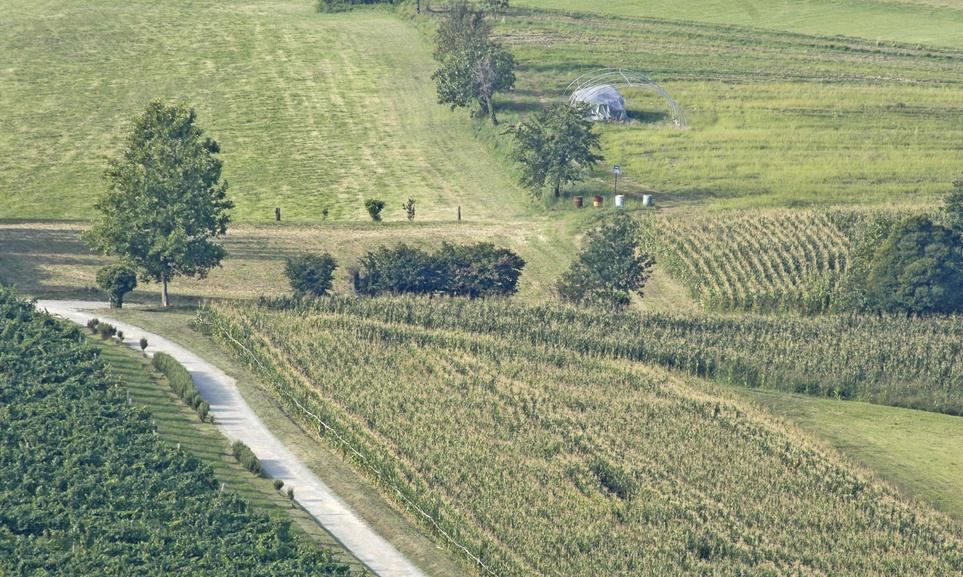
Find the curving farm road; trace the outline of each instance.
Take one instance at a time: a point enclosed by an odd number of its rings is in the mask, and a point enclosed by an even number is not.
[[[191,374],[204,399],[209,403],[218,428],[229,440],[240,440],[250,447],[261,461],[264,472],[272,478],[284,480],[285,486],[295,488],[295,500],[372,572],[380,577],[426,577],[418,568],[393,546],[381,537],[272,434],[242,397],[233,378],[188,350],[158,335],[129,324],[92,311],[107,308],[107,302],[39,300],[37,308],[81,325],[95,317],[112,324],[125,333],[124,345],[137,349],[140,337],[146,337],[149,343],[146,353],[164,352],[176,358]]]

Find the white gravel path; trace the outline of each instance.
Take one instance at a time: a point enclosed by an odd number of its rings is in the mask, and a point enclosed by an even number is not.
[[[138,349],[140,337],[146,337],[149,345],[146,351],[149,356],[158,351],[172,355],[190,372],[202,396],[209,404],[217,426],[231,441],[239,439],[251,448],[261,461],[263,470],[269,477],[282,480],[286,487],[293,487],[295,500],[372,572],[381,577],[425,577],[421,571],[363,520],[272,434],[242,397],[233,378],[188,350],[160,336],[93,310],[107,308],[107,302],[41,300],[37,304],[38,308],[81,325],[95,317],[112,324],[124,333],[126,346]]]

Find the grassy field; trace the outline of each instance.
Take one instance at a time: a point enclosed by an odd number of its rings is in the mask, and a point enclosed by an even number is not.
[[[615,0],[604,2],[589,0],[518,0],[515,5],[625,16],[648,17],[739,25],[827,36],[838,35],[962,48],[963,44],[963,4],[958,0],[699,0],[684,2],[669,0]]]
[[[519,286],[523,300],[536,300],[547,296],[554,281],[566,265],[573,248],[573,229],[578,227],[578,219],[550,219],[538,217],[533,219],[487,223],[472,221],[458,222],[355,224],[333,223],[309,225],[239,225],[231,229],[224,243],[229,255],[222,267],[214,270],[203,280],[177,279],[171,285],[173,299],[191,303],[203,298],[227,298],[252,299],[261,296],[280,296],[291,292],[283,273],[284,258],[307,251],[330,251],[339,262],[334,291],[350,292],[348,270],[364,252],[379,245],[405,242],[416,245],[435,246],[443,241],[456,242],[490,241],[517,251],[527,261]],[[97,270],[112,261],[90,252],[79,236],[86,225],[72,223],[0,222],[0,281],[27,295],[68,298],[105,298],[94,289]],[[159,301],[159,286],[146,284],[131,293],[132,302]]]
[[[702,381],[681,379],[651,367],[575,354],[547,340],[528,343],[503,332],[476,333],[451,326],[427,327],[383,318],[374,302],[365,316],[301,310],[273,311],[252,307],[216,307],[211,316],[213,332],[239,339],[264,368],[258,375],[298,398],[365,456],[367,464],[467,543],[498,573],[554,575],[779,574],[795,571],[841,575],[934,575],[954,571],[963,560],[959,528],[947,518],[930,514],[925,506],[902,504],[891,490],[875,483],[798,435]],[[509,321],[523,326],[530,319],[522,314]]]
[[[803,430],[816,436],[896,486],[905,494],[930,504],[963,524],[963,418],[926,412],[854,402],[820,399],[776,392],[742,389],[738,393],[796,424]]]
[[[303,510],[295,506],[281,493],[274,489],[270,479],[256,477],[239,465],[233,456],[230,445],[211,423],[200,422],[196,414],[172,393],[163,377],[152,368],[147,360],[139,354],[116,343],[102,343],[98,338],[97,342],[103,358],[109,365],[113,376],[126,386],[132,402],[149,410],[153,418],[159,435],[167,442],[184,448],[213,469],[218,480],[224,484],[225,490],[235,492],[260,511],[278,518],[289,519],[305,535],[331,550],[341,562],[349,564],[360,574],[364,567]]]
[[[385,219],[404,219],[402,204],[408,197],[416,199],[419,220],[453,220],[458,204],[470,218],[512,218],[529,211],[526,197],[487,146],[474,137],[474,126],[466,117],[435,103],[429,42],[414,26],[388,14],[372,12],[317,16],[312,0],[243,1],[226,4],[213,0],[160,2],[107,0],[73,2],[0,0],[0,111],[0,199],[0,218],[87,219],[103,186],[101,178],[108,158],[116,153],[131,119],[151,98],[184,99],[197,108],[201,126],[219,142],[239,221],[268,221],[278,205],[286,219],[320,221],[325,207],[333,220],[367,220],[361,199],[374,196],[386,200]]]
[[[697,201],[728,207],[842,204],[933,204],[963,169],[963,153],[958,144],[963,136],[963,51],[781,33],[708,24],[582,14],[577,15],[517,10],[498,22],[497,32],[519,59],[518,87],[505,104],[502,118],[508,123],[545,102],[565,99],[567,84],[582,73],[606,66],[642,71],[664,86],[686,111],[690,128],[680,131],[667,123],[664,104],[647,93],[626,92],[629,115],[638,122],[602,127],[605,164],[585,189],[611,191],[611,164],[623,165],[622,189],[634,193],[656,190],[656,202],[665,205]]]

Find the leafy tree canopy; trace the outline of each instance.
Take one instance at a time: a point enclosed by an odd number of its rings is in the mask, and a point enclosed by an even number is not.
[[[896,227],[883,245],[878,250],[870,266],[866,281],[867,295],[877,310],[888,312],[901,312],[917,314],[936,313],[950,313],[963,311],[963,252],[961,248],[959,235],[951,229],[934,223],[927,217],[921,216],[908,219]]]
[[[225,234],[229,219],[228,210],[235,205],[226,198],[227,182],[221,179],[222,161],[218,159],[219,147],[215,140],[203,137],[203,131],[195,124],[196,112],[185,104],[168,104],[156,100],[149,103],[144,113],[137,117],[120,156],[111,162],[106,172],[107,192],[95,205],[100,214],[85,237],[90,245],[106,254],[118,256],[135,267],[142,279],[163,283],[162,303],[168,305],[167,282],[178,276],[203,277],[225,257],[225,249],[211,240]]]
[[[438,26],[434,56],[440,67],[432,76],[436,83],[439,102],[450,105],[452,109],[478,105],[478,116],[488,116],[493,124],[497,124],[494,101],[495,94],[511,90],[515,82],[515,61],[513,55],[491,38],[491,25],[484,12],[465,2],[458,2],[451,6],[448,16]]]
[[[631,293],[643,294],[642,290],[651,273],[654,259],[640,250],[640,225],[626,214],[620,212],[612,219],[588,234],[581,252],[557,284],[557,291],[564,300],[575,303],[593,303],[621,307],[629,304]]]
[[[595,132],[593,122],[588,119],[585,107],[573,107],[566,104],[557,104],[530,115],[514,128],[515,146],[513,157],[522,167],[522,183],[539,196],[546,185],[551,186],[555,196],[560,196],[561,188],[565,185],[581,181],[588,170],[601,160],[599,135]]]

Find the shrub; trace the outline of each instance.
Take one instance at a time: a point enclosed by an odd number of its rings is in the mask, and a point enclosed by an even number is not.
[[[86,322],[86,327],[90,330],[91,334],[97,334],[98,330],[99,319],[95,318],[92,318]]]
[[[393,247],[383,247],[369,252],[361,258],[359,270],[353,274],[356,293],[367,295],[394,294],[442,294],[450,296],[466,296],[471,298],[512,295],[517,291],[517,284],[525,261],[511,250],[496,247],[490,243],[479,243],[472,245],[454,245],[446,243],[434,254],[424,250],[404,244]]]
[[[365,199],[364,203],[365,207],[373,221],[377,222],[381,221],[381,212],[385,205],[384,201],[377,199]]]
[[[443,278],[442,292],[451,296],[466,296],[472,298],[495,296],[507,296],[517,292],[517,284],[526,261],[510,250],[496,247],[490,243],[479,243],[472,245],[453,245],[445,243],[436,255]]]
[[[117,330],[116,333],[116,337],[119,341],[123,342],[125,337],[123,331]]]
[[[395,4],[397,0],[317,0],[316,5],[317,12],[325,13],[332,12],[340,12],[348,10],[357,5],[386,4]]]
[[[256,475],[261,474],[261,465],[258,458],[248,446],[239,440],[236,440],[232,445],[232,453],[236,460],[249,471]]]
[[[96,276],[96,281],[99,287],[108,293],[110,302],[110,308],[122,308],[123,304],[124,296],[136,288],[137,284],[136,272],[127,265],[119,264],[115,264],[103,268],[99,270]]]
[[[147,347],[148,347],[148,342],[146,338],[142,337],[139,341],[139,346],[143,354],[145,352]]]
[[[406,213],[407,218],[409,221],[413,221],[415,217],[415,202],[413,199],[409,198],[406,203],[402,206]]]
[[[283,488],[284,484],[283,480],[277,479],[276,478],[273,482],[273,487],[274,485],[275,490],[279,491]]]
[[[116,328],[112,325],[108,323],[104,322],[99,322],[96,326],[100,337],[104,340],[107,340],[114,336],[117,332]]]
[[[604,459],[600,458],[596,458],[590,465],[591,470],[605,489],[623,500],[628,500],[632,498],[637,489],[634,481],[623,469],[613,465]]]
[[[301,296],[319,297],[327,294],[332,285],[334,271],[337,267],[336,261],[328,252],[320,254],[307,254],[286,259],[284,271],[290,284],[296,295]]]
[[[360,294],[367,295],[390,294],[431,294],[439,291],[442,285],[440,272],[437,261],[426,251],[406,244],[400,244],[393,248],[381,247],[364,255],[359,262],[361,268],[355,276],[355,290]]]
[[[294,488],[290,486],[287,490],[287,496],[289,500],[293,500],[294,498]]]
[[[152,359],[152,365],[166,377],[174,393],[196,411],[201,420],[207,419],[210,407],[202,398],[190,373],[174,357],[162,352],[157,352]]]

